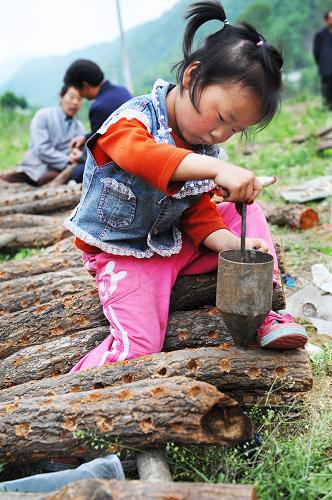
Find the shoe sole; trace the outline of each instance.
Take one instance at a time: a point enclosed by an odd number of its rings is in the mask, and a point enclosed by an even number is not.
[[[269,348],[286,349],[303,348],[308,341],[308,337],[303,327],[296,325],[296,326],[280,328],[279,327],[277,331],[273,331],[265,336],[261,339],[259,339],[259,343],[260,347]]]

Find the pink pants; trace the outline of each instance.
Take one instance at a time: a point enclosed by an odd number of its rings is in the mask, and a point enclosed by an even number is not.
[[[140,259],[130,256],[119,256],[103,252],[96,254],[83,253],[84,268],[95,276],[103,311],[110,324],[110,335],[98,346],[86,355],[73,367],[71,371],[78,371],[161,351],[166,331],[171,290],[179,275],[194,275],[214,271],[217,267],[217,253],[209,250],[201,251],[196,248],[190,238],[184,236],[182,250],[177,254],[167,258],[156,255],[150,258]],[[269,252],[274,258],[274,270],[278,271],[278,263],[267,223],[260,206],[255,203],[247,207],[247,237],[258,237],[264,239],[269,247]],[[220,203],[218,208],[228,229],[239,237],[241,229],[241,219],[233,203]]]

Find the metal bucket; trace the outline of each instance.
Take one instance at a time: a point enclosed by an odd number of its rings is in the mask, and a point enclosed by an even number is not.
[[[272,306],[272,285],[274,264],[272,255],[254,250],[245,250],[244,254],[239,250],[226,250],[219,253],[216,298],[216,305],[220,309],[222,317],[236,345],[246,347],[255,336],[257,330]]]

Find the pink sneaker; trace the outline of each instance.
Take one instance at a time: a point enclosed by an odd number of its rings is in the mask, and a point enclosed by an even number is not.
[[[273,311],[270,311],[259,328],[257,334],[257,342],[260,347],[268,348],[283,349],[303,348],[308,340],[308,336],[304,327],[295,323],[291,315],[289,313],[282,316]]]

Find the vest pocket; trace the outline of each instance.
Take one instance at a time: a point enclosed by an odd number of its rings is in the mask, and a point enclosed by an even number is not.
[[[135,217],[136,205],[136,197],[132,190],[127,186],[115,180],[114,178],[106,177],[101,181],[103,185],[97,211],[99,220],[104,224],[113,228],[126,228],[132,223]]]

